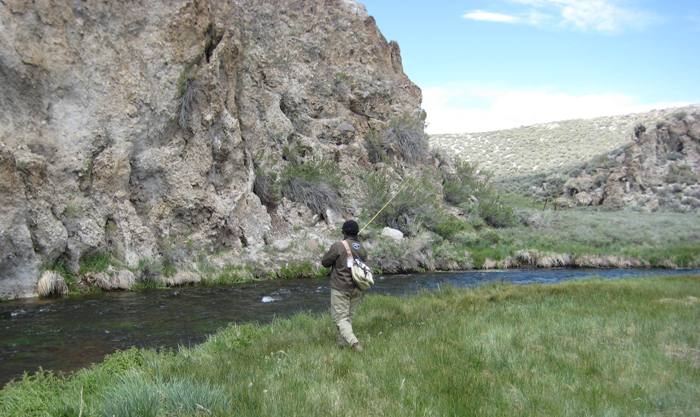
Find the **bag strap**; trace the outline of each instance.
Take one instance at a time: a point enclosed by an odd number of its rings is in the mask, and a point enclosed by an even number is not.
[[[348,259],[354,260],[354,257],[353,257],[349,246],[346,240],[342,240],[341,242],[343,245],[346,251]]]

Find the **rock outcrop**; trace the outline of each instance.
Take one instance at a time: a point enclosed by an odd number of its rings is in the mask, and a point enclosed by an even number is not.
[[[592,206],[600,205],[612,208],[636,208],[651,211],[661,208],[677,211],[692,211],[700,209],[700,112],[687,113],[681,112],[657,122],[654,126],[638,125],[633,132],[634,142],[587,164],[572,173],[555,195],[557,204],[565,206]]]
[[[5,0],[0,6],[0,298],[34,295],[41,268],[60,261],[76,272],[83,257],[104,250],[132,269],[142,260],[169,256],[176,265],[191,263],[200,254],[227,252],[232,258],[262,251],[266,245],[281,239],[300,214],[304,228],[311,221],[306,206],[283,199],[284,213],[263,204],[253,190],[258,170],[280,172],[293,148],[298,161],[331,158],[344,173],[370,164],[362,141],[368,130],[382,128],[391,118],[404,114],[420,115],[421,92],[403,73],[398,44],[386,41],[363,6],[351,0],[312,0],[261,2],[249,0],[162,0],[129,2]]]

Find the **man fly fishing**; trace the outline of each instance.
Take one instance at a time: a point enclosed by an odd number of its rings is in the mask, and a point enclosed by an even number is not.
[[[367,253],[358,238],[359,226],[354,220],[348,220],[342,225],[343,240],[334,243],[324,255],[321,262],[323,266],[332,268],[330,275],[331,297],[331,316],[338,330],[338,343],[341,347],[350,346],[354,351],[361,352],[363,348],[353,331],[352,324],[352,316],[362,298],[362,291],[354,281],[351,270],[353,259],[358,258],[363,262],[367,262]]]
[[[405,178],[398,190],[370,220],[360,231],[357,221],[349,220],[343,223],[342,230],[345,239],[334,243],[324,255],[321,262],[323,266],[332,268],[330,275],[331,297],[331,316],[338,330],[338,343],[340,347],[350,346],[354,351],[361,352],[363,348],[353,331],[352,324],[352,316],[360,302],[364,290],[374,283],[370,269],[363,263],[367,261],[367,253],[358,237],[359,233],[369,226],[402,190],[406,182]]]

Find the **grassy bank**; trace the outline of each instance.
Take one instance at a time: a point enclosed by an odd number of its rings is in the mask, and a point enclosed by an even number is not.
[[[434,234],[396,243],[386,239],[380,241],[370,252],[376,265],[385,272],[410,272],[428,269],[453,270],[478,268],[551,267],[697,267],[700,263],[700,218],[694,213],[645,213],[630,211],[601,211],[588,209],[544,210],[521,206],[518,210],[521,223],[505,228],[473,227],[467,224],[444,239]],[[524,258],[522,252],[528,252]]]
[[[0,415],[9,416],[156,416],[226,415],[353,416],[387,415],[454,416],[699,415],[700,404],[700,277],[572,282],[549,286],[490,286],[472,290],[448,290],[409,298],[369,296],[361,306],[354,325],[366,348],[362,355],[337,348],[329,316],[300,315],[268,325],[230,326],[194,348],[158,353],[134,349],[110,356],[104,363],[63,378],[44,372],[10,384],[0,392]]]

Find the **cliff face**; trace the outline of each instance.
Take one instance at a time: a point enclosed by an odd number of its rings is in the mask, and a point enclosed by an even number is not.
[[[700,112],[679,112],[653,124],[639,125],[630,133],[635,139],[633,143],[589,163],[573,173],[558,191],[560,196],[556,202],[561,205],[600,205],[612,208],[628,207],[654,211],[660,208],[686,212],[700,209]]]
[[[297,149],[301,159],[332,158],[340,171],[369,165],[362,138],[371,129],[381,128],[392,116],[420,113],[421,92],[403,73],[398,44],[387,42],[363,7],[351,0],[260,1],[244,0],[182,0],[121,2],[5,0],[0,9],[0,298],[33,295],[41,268],[60,260],[76,271],[82,258],[96,251],[110,251],[131,268],[144,259],[157,259],[167,249],[184,245],[182,261],[195,254],[261,248],[275,240],[275,234],[294,223],[293,217],[305,208],[283,199],[283,209],[271,214],[253,191],[258,167],[279,172],[290,148]]]

